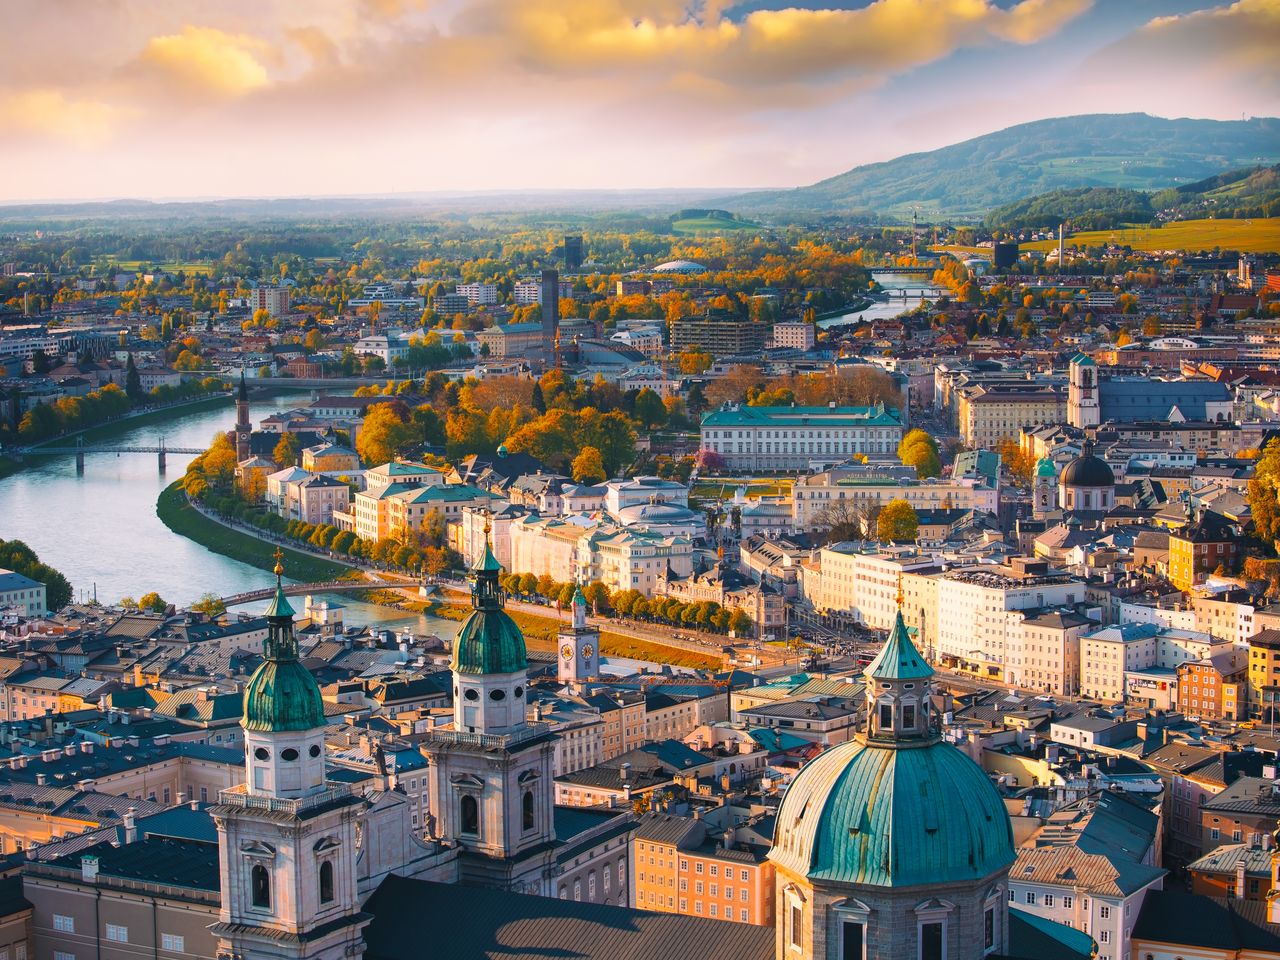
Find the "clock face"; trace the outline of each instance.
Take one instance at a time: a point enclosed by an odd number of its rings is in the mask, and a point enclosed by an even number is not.
[[[561,657],[567,660],[571,660],[573,656],[573,648],[568,644],[564,644],[561,649]]]
[[[582,655],[583,659],[590,659],[593,654],[593,649],[591,645],[587,644],[582,647]]]

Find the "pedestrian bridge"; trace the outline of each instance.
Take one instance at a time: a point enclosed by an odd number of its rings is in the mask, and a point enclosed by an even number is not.
[[[302,596],[319,593],[351,592],[369,589],[414,587],[411,582],[378,579],[374,580],[339,580],[298,584],[285,584],[283,588],[286,596]],[[221,598],[223,604],[228,607],[269,599],[276,593],[276,587],[270,587],[237,594]]]

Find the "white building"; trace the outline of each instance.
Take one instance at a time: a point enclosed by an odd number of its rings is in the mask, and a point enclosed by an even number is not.
[[[46,588],[44,584],[10,570],[0,569],[0,608],[15,607],[27,617],[41,617],[47,612],[46,601]]]
[[[948,665],[973,671],[989,679],[1006,680],[1010,628],[1021,630],[1021,618],[1008,618],[1008,611],[1070,606],[1085,599],[1085,585],[1083,581],[1050,569],[1045,561],[1015,557],[1009,566],[977,566],[949,571],[937,578],[937,611],[936,615],[937,655]]]
[[[770,347],[776,349],[795,349],[803,351],[812,350],[816,344],[816,325],[802,321],[793,321],[775,323],[772,329]]]
[[[819,555],[820,576],[804,578],[806,596],[818,611],[836,611],[850,615],[857,621],[875,629],[888,630],[894,623],[897,613],[897,598],[900,577],[906,573],[940,568],[937,558],[908,549],[894,550],[866,550],[850,544],[839,544],[822,548]]]
[[[248,305],[251,311],[265,310],[273,317],[278,317],[288,313],[290,306],[290,291],[288,287],[280,286],[259,286],[249,292]]]
[[[456,286],[456,293],[465,297],[471,306],[489,306],[498,304],[498,289],[496,284],[474,282],[476,283],[460,284]]]
[[[704,415],[701,427],[701,449],[719,454],[730,470],[788,470],[805,469],[816,463],[833,463],[848,459],[856,454],[887,454],[895,452],[903,434],[903,419],[898,409],[880,404],[869,407],[841,407],[834,404],[822,407],[733,405]]]
[[[1218,651],[1230,649],[1231,640],[1196,631],[1163,627],[1149,624],[1122,624],[1109,626],[1085,635],[1081,639],[1081,696],[1119,702],[1125,698],[1127,674],[1158,668],[1173,671],[1182,663],[1206,659]]]
[[[513,295],[515,302],[519,305],[541,304],[542,286],[540,279],[521,279],[514,284]],[[559,299],[571,299],[573,282],[565,280],[559,280]]]

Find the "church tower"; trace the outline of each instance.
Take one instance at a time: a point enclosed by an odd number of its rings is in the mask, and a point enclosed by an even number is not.
[[[461,882],[547,896],[552,892],[554,826],[554,737],[547,724],[528,722],[526,715],[527,663],[523,634],[504,608],[505,597],[498,583],[501,569],[492,552],[486,527],[486,548],[473,569],[472,613],[464,622],[454,643],[452,658],[454,717],[451,729],[436,730],[422,746],[429,759],[429,807],[436,819],[436,835],[459,845]]]
[[[1085,428],[1097,426],[1101,421],[1097,364],[1090,356],[1078,354],[1071,359],[1069,367],[1068,422],[1072,427]]]
[[[250,420],[247,387],[244,370],[242,366],[240,382],[237,393],[236,406],[235,442],[237,462],[243,462],[251,457],[250,438],[252,431],[252,425]]]
[[[587,602],[578,585],[571,600],[572,624],[569,629],[562,629],[558,635],[559,656],[557,673],[559,682],[577,687],[586,680],[599,677],[599,631],[587,626]]]
[[[268,628],[264,661],[246,685],[242,723],[246,745],[246,783],[221,793],[211,812],[219,833],[222,904],[218,922],[211,928],[219,939],[218,956],[237,960],[350,960],[364,954],[363,930],[372,917],[360,911],[357,887],[357,823],[367,803],[344,787],[329,788],[325,781],[325,715],[320,690],[312,674],[299,662],[292,609],[282,589],[280,555],[277,551],[277,591],[266,613]]]
[[[1054,507],[1057,500],[1057,475],[1055,463],[1047,456],[1038,461],[1033,479],[1032,492],[1032,510],[1034,519],[1044,519]]]

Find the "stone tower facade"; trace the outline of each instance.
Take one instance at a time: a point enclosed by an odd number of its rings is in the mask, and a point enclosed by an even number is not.
[[[1057,479],[1055,463],[1047,457],[1042,459],[1037,463],[1032,486],[1032,511],[1034,519],[1043,519],[1054,509],[1057,499]]]
[[[325,784],[324,711],[318,684],[298,659],[292,610],[284,594],[277,563],[277,593],[267,613],[266,659],[246,685],[243,722],[246,744],[247,783],[222,793],[211,812],[219,833],[222,902],[219,921],[211,927],[219,939],[219,957],[282,960],[350,960],[364,955],[363,930],[372,917],[361,912],[357,881],[357,825],[367,804],[345,787],[331,788]]]
[[[252,431],[252,425],[250,419],[247,386],[244,371],[242,367],[240,382],[237,390],[236,407],[235,444],[237,461],[242,462],[251,457],[250,439]]]
[[[1074,427],[1085,428],[1097,426],[1101,421],[1098,376],[1098,370],[1095,360],[1082,354],[1077,354],[1071,361],[1069,367],[1068,422]]]
[[[501,569],[488,545],[473,570],[473,610],[455,640],[452,659],[454,718],[451,728],[434,731],[423,747],[429,759],[429,805],[435,819],[436,836],[459,845],[461,882],[547,896],[552,895],[554,822],[554,738],[547,724],[528,722],[526,708],[527,662],[523,634],[503,609],[505,599],[498,582]]]
[[[599,678],[599,631],[588,626],[587,619],[588,610],[587,601],[578,586],[571,601],[572,615],[571,627],[560,631],[558,635],[559,654],[557,676],[560,682],[578,688],[585,680]]]

